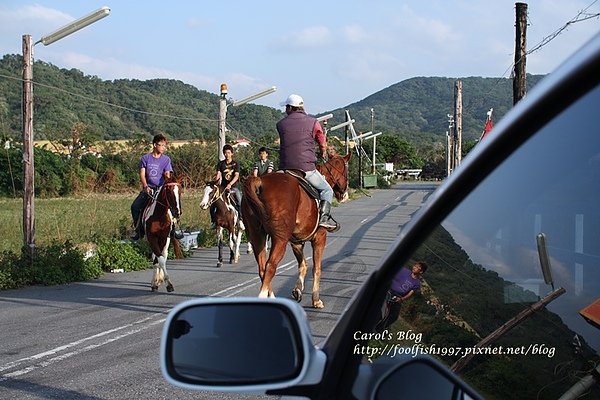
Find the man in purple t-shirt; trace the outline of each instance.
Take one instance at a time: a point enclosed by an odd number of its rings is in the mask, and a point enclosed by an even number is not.
[[[395,322],[399,316],[402,302],[408,300],[416,291],[420,289],[422,276],[429,266],[423,261],[418,261],[413,264],[411,271],[403,266],[393,279],[391,286],[386,296],[386,300],[382,309],[382,315],[381,319],[377,324],[375,328],[375,332],[381,332]]]
[[[139,173],[142,189],[134,201],[131,206],[131,213],[133,220],[134,231],[131,236],[131,240],[138,240],[144,235],[141,217],[142,212],[153,191],[164,183],[165,178],[169,178],[172,171],[172,167],[170,158],[164,154],[167,144],[167,138],[162,134],[156,134],[153,139],[153,148],[151,152],[142,156],[139,165]]]

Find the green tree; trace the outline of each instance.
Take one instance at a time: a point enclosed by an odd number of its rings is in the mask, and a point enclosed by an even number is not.
[[[402,139],[398,136],[386,133],[377,137],[376,146],[377,157],[375,161],[394,163],[394,168],[421,168],[423,164],[423,160],[417,156],[417,152],[414,146],[407,141]],[[373,140],[369,140],[364,143],[364,147],[367,154],[372,154]]]

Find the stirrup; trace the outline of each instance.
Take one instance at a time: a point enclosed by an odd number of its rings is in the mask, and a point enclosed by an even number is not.
[[[320,221],[319,224],[320,227],[324,227],[328,232],[335,232],[339,230],[340,226],[330,215],[326,221]]]
[[[176,223],[173,223],[172,226],[170,234],[172,238],[179,240],[183,239],[184,238],[184,234],[182,230],[181,229],[177,229]]]

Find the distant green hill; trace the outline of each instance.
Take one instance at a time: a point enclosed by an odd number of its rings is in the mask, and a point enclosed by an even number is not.
[[[34,65],[34,129],[37,139],[43,139],[58,132],[69,132],[74,125],[80,122],[86,125],[89,132],[103,139],[130,139],[139,134],[151,135],[161,131],[174,139],[202,139],[215,136],[218,128],[219,96],[176,80],[156,79],[144,81],[123,79],[111,81],[104,81],[95,76],[89,76],[76,69],[66,70],[41,61],[36,61]],[[22,64],[20,55],[5,55],[0,62],[0,129],[14,137],[20,137],[21,128]],[[240,135],[251,138],[275,132],[275,124],[283,115],[280,110],[258,105],[245,105],[238,107],[228,107],[227,126],[233,136]]]
[[[62,69],[42,61],[36,61],[34,67],[34,129],[38,140],[69,132],[76,123],[84,123],[90,132],[101,139],[130,139],[140,134],[151,135],[157,132],[163,132],[173,139],[195,139],[214,138],[216,134],[219,102],[218,96],[177,80],[155,79],[146,81],[123,79],[107,81],[88,75],[76,69]],[[334,116],[330,126],[344,121],[346,109],[356,121],[355,128],[361,131],[371,130],[371,108],[374,109],[374,130],[399,135],[417,146],[424,141],[443,141],[448,124],[446,115],[453,113],[455,78],[427,77],[416,77],[395,84],[353,104],[330,111]],[[493,107],[495,122],[512,107],[512,80],[503,78],[460,77],[463,84],[463,138],[467,140],[478,139],[483,128],[487,111]],[[20,55],[5,55],[0,61],[0,128],[3,134],[19,138],[21,130],[22,63]],[[266,135],[276,135],[275,124],[283,115],[281,110],[252,104],[228,108],[227,121],[230,137],[241,137],[252,139]],[[543,76],[529,76],[527,82],[530,87],[537,83]]]
[[[533,294],[502,278],[494,271],[487,270],[472,261],[447,230],[440,225],[416,252],[413,258],[426,261],[429,266],[425,279],[429,289],[403,310],[403,319],[410,323],[416,332],[423,332],[425,345],[434,344],[439,347],[471,347],[515,316],[538,298],[528,300]],[[488,399],[555,399],[578,381],[578,373],[586,370],[586,360],[597,359],[594,350],[584,342],[579,356],[576,356],[572,342],[575,332],[566,326],[558,315],[545,308],[534,314],[489,346],[516,348],[531,344],[543,344],[554,351],[553,357],[477,355],[463,371],[465,378]],[[513,298],[520,292],[523,302],[506,304],[504,294],[509,289]],[[451,365],[460,358],[455,355],[443,355],[439,358]],[[511,382],[511,385],[502,385],[498,382]],[[549,387],[545,392],[539,389]]]
[[[344,110],[349,110],[351,117],[356,120],[356,125],[362,127],[367,131],[371,130],[371,107],[374,111],[374,131],[393,132],[410,141],[419,142],[418,137],[443,138],[448,128],[448,114],[454,114],[454,86],[457,79],[462,80],[463,130],[463,140],[479,139],[485,124],[487,110],[494,108],[493,121],[498,121],[512,106],[512,80],[504,78],[485,78],[479,77],[457,78],[429,77],[415,77],[395,84],[346,107],[331,111],[335,117],[344,115]],[[527,75],[527,85],[530,89],[542,79],[544,75]]]

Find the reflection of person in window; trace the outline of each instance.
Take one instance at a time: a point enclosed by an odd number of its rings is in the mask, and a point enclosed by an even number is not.
[[[387,293],[385,302],[382,308],[382,315],[381,319],[377,324],[375,328],[376,332],[381,332],[392,324],[398,319],[402,303],[412,297],[415,292],[420,289],[421,284],[420,282],[423,274],[428,268],[427,264],[423,261],[418,261],[413,264],[411,271],[403,267],[396,275],[393,280],[390,288]]]
[[[188,321],[184,320],[178,320],[174,322],[172,329],[172,334],[173,338],[177,339],[186,334],[190,332],[192,326]]]

